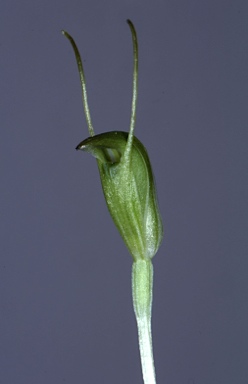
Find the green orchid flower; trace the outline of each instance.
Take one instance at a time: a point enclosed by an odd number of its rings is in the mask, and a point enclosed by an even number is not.
[[[162,222],[158,206],[154,179],[150,162],[146,149],[143,145],[134,135],[134,129],[136,117],[136,113],[138,78],[138,47],[136,31],[132,23],[129,19],[128,24],[132,34],[134,58],[133,91],[130,128],[129,132],[113,131],[95,135],[88,105],[85,78],[81,58],[77,47],[72,37],[67,32],[61,31],[70,41],[74,50],[81,81],[83,103],[90,136],[79,144],[75,149],[90,152],[97,160],[102,186],[106,202],[110,213],[134,261],[133,265],[132,282],[134,308],[138,326],[141,357],[144,382],[148,384],[155,383],[155,374],[152,354],[151,331],[151,314],[152,292],[153,270],[151,260],[156,253],[161,243],[163,235]]]
[[[151,259],[156,253],[162,238],[162,226],[158,208],[151,165],[145,148],[137,138],[133,136],[131,150],[128,150],[128,139],[129,133],[117,131],[105,133],[88,138],[79,144],[77,148],[88,152],[97,158],[102,185],[103,190],[109,211],[134,260],[143,259]]]

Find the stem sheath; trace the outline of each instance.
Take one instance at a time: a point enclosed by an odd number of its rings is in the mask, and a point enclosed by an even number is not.
[[[132,289],[134,310],[136,318],[138,330],[138,336],[142,370],[144,384],[156,384],[155,371],[154,365],[152,344],[151,325],[152,293],[153,295],[153,268],[151,260],[146,260],[138,260],[133,263],[132,274]]]

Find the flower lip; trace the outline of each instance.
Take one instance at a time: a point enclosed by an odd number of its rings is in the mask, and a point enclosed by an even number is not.
[[[99,160],[104,163],[108,163],[109,165],[113,165],[119,163],[124,153],[128,136],[128,132],[118,131],[110,131],[89,137],[84,140],[77,145],[76,150],[81,150],[90,153]]]

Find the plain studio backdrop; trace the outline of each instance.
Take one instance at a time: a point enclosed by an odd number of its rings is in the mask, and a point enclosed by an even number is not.
[[[248,384],[248,278],[247,204],[248,68],[248,1],[188,0],[147,1],[47,0],[2,0],[0,19],[0,106],[1,231],[0,252],[0,384],[17,384],[142,383],[136,327],[131,298],[131,259],[108,213],[102,193],[96,162],[90,155],[75,151],[76,145],[88,136],[81,98],[80,83],[73,51],[69,43],[60,33],[65,28],[77,41],[84,63],[92,119],[96,133],[114,130],[129,131],[133,62],[131,34],[125,19],[131,18],[137,30],[140,54],[139,91],[136,128],[135,133],[148,150],[154,171],[165,234],[163,244],[154,259],[155,279],[152,323],[157,384]]]

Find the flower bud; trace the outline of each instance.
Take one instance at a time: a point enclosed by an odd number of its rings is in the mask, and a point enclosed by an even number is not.
[[[113,219],[131,254],[135,260],[142,259],[151,259],[157,251],[161,242],[163,233],[161,220],[158,208],[155,186],[151,166],[147,152],[142,143],[134,136],[132,146],[128,159],[124,154],[127,146],[128,132],[114,131],[93,136],[81,142],[76,148],[90,153],[98,160],[98,164],[102,186],[108,208]]]

